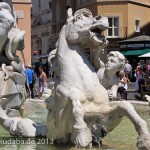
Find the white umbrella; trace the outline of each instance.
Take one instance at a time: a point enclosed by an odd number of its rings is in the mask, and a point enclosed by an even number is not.
[[[150,57],[150,52],[139,56],[137,57]]]

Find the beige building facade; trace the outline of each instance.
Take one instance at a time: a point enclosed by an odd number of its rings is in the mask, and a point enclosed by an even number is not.
[[[81,8],[87,8],[91,10],[94,16],[97,15],[102,15],[108,17],[110,26],[106,33],[105,34],[110,42],[108,49],[109,51],[114,50],[119,50],[119,45],[117,42],[123,39],[131,38],[132,37],[143,34],[150,35],[150,16],[149,18],[150,10],[150,1],[148,0],[96,0],[64,0],[64,2],[58,0],[54,0],[56,1],[53,1],[53,16],[54,26],[57,36],[57,34],[60,30],[60,28],[65,21],[66,17],[66,12],[64,13],[66,7],[68,6],[72,7],[74,11]],[[58,16],[59,12],[56,12],[57,8],[61,7],[61,12]]]
[[[52,39],[54,38],[52,34],[52,1],[50,0],[32,0],[32,10],[31,14],[32,18],[32,39],[31,47],[32,51],[32,60],[33,64],[41,62],[39,63],[43,64],[46,63],[49,51],[53,48],[54,48],[55,42],[54,44]]]
[[[38,55],[42,55],[46,54],[48,49],[55,49],[55,44],[58,38],[59,33],[62,27],[66,21],[66,12],[69,7],[71,7],[75,13],[75,11],[81,8],[87,8],[91,10],[94,16],[97,15],[102,15],[108,17],[110,26],[108,30],[104,33],[110,42],[107,48],[108,53],[113,50],[120,50],[120,46],[118,42],[119,41],[135,37],[141,35],[150,35],[150,16],[149,18],[150,10],[150,0],[42,0],[36,1],[38,0],[32,0],[32,45],[31,43],[33,60],[35,62],[42,61],[33,55],[34,51]]]
[[[26,32],[24,41],[25,45],[24,51],[25,61],[26,64],[31,64],[31,9],[32,5],[31,4],[31,0],[11,0],[13,1],[14,11],[15,9],[17,19],[18,27],[21,30],[25,30],[25,32]],[[18,54],[20,57],[23,63],[23,61],[22,57],[19,51]]]

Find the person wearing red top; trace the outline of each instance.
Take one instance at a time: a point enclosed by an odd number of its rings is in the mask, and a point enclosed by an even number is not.
[[[125,90],[129,89],[128,88],[128,84],[126,83],[130,83],[131,84],[130,80],[128,79],[127,74],[126,75],[124,71],[120,71],[119,76],[119,85],[118,92],[120,93],[121,99],[127,99],[127,93],[125,93]]]

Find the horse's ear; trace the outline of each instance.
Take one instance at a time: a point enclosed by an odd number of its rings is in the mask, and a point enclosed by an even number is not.
[[[68,19],[72,17],[73,11],[72,13],[72,8],[69,8],[67,11]]]
[[[73,13],[72,8],[69,8],[67,11],[67,22],[71,21],[72,19],[73,21]]]

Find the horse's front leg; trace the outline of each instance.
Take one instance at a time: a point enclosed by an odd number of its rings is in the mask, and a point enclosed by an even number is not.
[[[119,116],[119,117],[126,116],[131,120],[134,125],[135,128],[138,133],[139,136],[137,140],[137,146],[139,150],[150,150],[150,135],[147,125],[146,121],[144,120],[138,115],[133,106],[130,102],[124,101],[119,101],[121,102],[117,101],[119,102],[110,102],[110,105],[111,107],[109,112],[107,108],[107,113],[111,113],[115,111]],[[114,108],[116,109],[113,109]]]
[[[87,126],[87,125],[84,120],[84,111],[79,100],[72,100],[73,110],[72,109],[73,117],[73,129],[71,137],[72,142],[76,144],[76,146],[81,147],[85,147],[90,146],[92,141],[92,137],[91,132]]]
[[[120,102],[118,106],[119,108],[119,114],[121,115],[125,115],[131,120],[135,127],[136,131],[137,131],[139,136],[137,140],[137,146],[139,150],[150,150],[150,135],[147,125],[146,121],[144,120],[138,115],[133,106],[131,103],[125,101],[121,101],[123,102]]]

